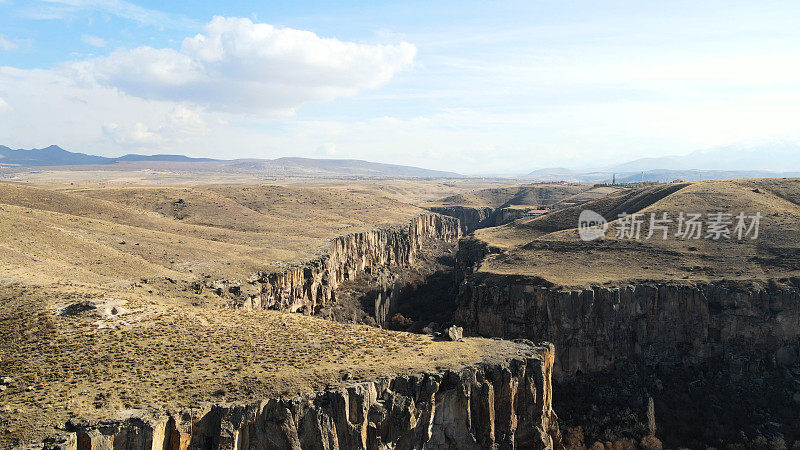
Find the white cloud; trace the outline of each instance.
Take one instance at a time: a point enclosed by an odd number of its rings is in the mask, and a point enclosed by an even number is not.
[[[187,102],[206,106],[210,109],[239,112],[255,112],[290,113],[307,102],[326,101],[383,85],[399,71],[409,66],[415,57],[416,47],[405,42],[395,45],[368,45],[320,37],[313,32],[253,23],[250,19],[215,17],[205,28],[203,33],[185,39],[180,50],[141,47],[131,50],[114,52],[108,56],[70,64],[68,68],[85,81],[95,81],[141,98]]]
[[[88,45],[101,48],[106,46],[106,41],[100,37],[89,35],[84,34],[82,37],[82,41]]]
[[[146,149],[156,148],[167,145],[184,143],[185,137],[204,133],[208,128],[198,111],[182,106],[178,106],[155,120],[150,120],[150,124],[138,121],[131,124],[112,122],[103,125],[102,130],[104,135],[114,143],[122,147],[132,147]]]
[[[58,143],[68,148],[91,153],[109,155],[131,151],[184,153],[195,156],[252,156],[272,157],[284,155],[303,132],[283,120],[264,120],[268,116],[292,110],[306,102],[330,100],[384,84],[413,59],[416,50],[411,44],[385,45],[367,45],[322,38],[310,32],[253,23],[249,20],[217,18],[208,25],[203,33],[186,39],[181,50],[141,47],[128,51],[115,52],[106,57],[64,64],[51,69],[21,69],[0,66],[0,113],[14,107],[14,114],[6,114],[0,124],[0,143],[26,148]],[[320,130],[296,154],[312,156],[319,148],[329,155],[339,150]],[[318,128],[333,133],[346,126],[329,121]],[[270,114],[242,115],[241,111],[258,111]]]
[[[2,35],[0,35],[0,50],[9,51],[15,50],[19,47],[16,43],[11,41],[7,39]]]
[[[207,120],[205,112],[195,107],[162,101],[144,100],[124,94],[113,88],[94,85],[78,84],[64,73],[52,70],[24,70],[0,66],[0,94],[14,109],[14,114],[5,114],[0,122],[0,144],[28,148],[58,143],[66,148],[108,156],[134,148],[146,152],[191,153],[180,146],[196,146],[211,129],[208,123],[216,125],[214,120]],[[193,139],[198,139],[191,144],[184,144]],[[46,128],[41,123],[49,123]]]

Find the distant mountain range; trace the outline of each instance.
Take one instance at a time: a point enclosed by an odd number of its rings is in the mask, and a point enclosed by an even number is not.
[[[687,155],[679,156],[669,156],[654,158],[643,158],[604,168],[608,172],[626,172],[645,171],[662,169],[671,170],[757,171],[772,172],[782,172],[787,170],[800,171],[800,144],[793,142],[777,141],[768,143],[754,144],[740,144],[717,147],[695,151]]]
[[[182,155],[147,155],[131,154],[112,158],[67,151],[55,145],[40,149],[13,149],[0,145],[0,167],[11,167],[116,165],[128,167],[155,164],[163,168],[165,163],[172,163],[181,169],[212,170],[227,172],[254,172],[269,175],[296,176],[380,177],[443,178],[459,178],[464,176],[457,173],[425,169],[411,166],[377,163],[360,160],[342,159],[319,159],[292,157],[273,159],[245,159],[223,160],[204,158],[193,158]]]
[[[110,164],[127,161],[180,161],[189,162],[216,161],[208,158],[193,158],[181,155],[147,155],[129,154],[119,157],[111,158],[67,151],[55,145],[39,149],[13,149],[0,145],[0,165],[9,166],[45,166],[78,165]]]
[[[83,166],[110,166],[122,168],[153,167],[172,169],[245,173],[272,176],[453,178],[463,178],[459,173],[433,170],[410,166],[378,163],[349,159],[320,159],[293,157],[270,159],[241,159],[227,160],[188,157],[183,155],[150,155],[130,154],[119,157],[106,157],[68,151],[55,145],[44,148],[25,150],[0,146],[0,167]],[[610,182],[615,178],[618,183],[645,181],[669,182],[675,180],[694,181],[714,179],[749,178],[800,177],[800,144],[786,142],[777,142],[768,144],[728,146],[696,151],[688,155],[638,159],[593,170],[573,170],[565,168],[546,168],[530,172],[523,177],[532,181],[559,181],[601,183]]]
[[[616,176],[616,182],[659,181],[671,181],[677,179],[688,181],[694,181],[714,179],[794,177],[800,176],[800,144],[782,141],[759,144],[740,144],[695,151],[687,155],[649,158],[642,158],[619,164],[591,170],[578,171],[562,168],[550,168],[535,170],[524,177],[539,181],[609,182]]]

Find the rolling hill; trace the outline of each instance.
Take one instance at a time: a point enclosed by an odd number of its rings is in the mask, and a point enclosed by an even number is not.
[[[517,220],[506,225],[476,231],[474,237],[495,250],[481,264],[480,271],[505,274],[535,275],[557,285],[579,287],[597,284],[619,285],[644,280],[680,280],[704,282],[722,280],[759,280],[799,276],[800,262],[797,258],[800,214],[800,179],[753,179],[677,183],[623,191],[570,208],[566,208],[538,218]],[[736,223],[735,216],[741,212],[748,215],[761,214],[760,227],[757,239],[732,237],[715,240],[706,237],[709,215],[723,211],[732,215],[729,229],[733,230]],[[609,226],[604,238],[588,242],[581,241],[577,232],[578,217],[582,209],[590,209],[605,217]],[[676,235],[680,213],[700,214],[703,222],[702,237],[695,239]],[[640,239],[630,239],[616,234],[621,225],[619,215],[640,213],[642,219]],[[672,220],[667,238],[663,240],[661,230],[654,229],[655,234],[648,239],[651,213],[660,218],[664,213]]]

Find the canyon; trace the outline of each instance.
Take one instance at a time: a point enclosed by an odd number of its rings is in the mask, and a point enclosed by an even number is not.
[[[460,227],[462,234],[466,235],[478,229],[498,225],[497,220],[497,212],[494,208],[488,207],[476,207],[468,206],[454,205],[452,206],[432,206],[427,209],[433,212],[455,218],[459,220]]]
[[[500,187],[475,190],[424,203],[420,205],[433,212],[459,219],[463,236],[478,229],[499,226],[523,217],[531,210],[539,210],[560,209],[581,204],[624,189],[618,186],[565,184],[559,183],[540,183],[518,186]]]
[[[659,436],[669,445],[700,446],[718,442],[744,442],[755,447],[757,439],[797,440],[800,432],[796,425],[800,380],[800,293],[796,278],[766,283],[704,283],[700,284],[646,283],[614,287],[600,286],[575,291],[543,285],[541,279],[516,276],[482,274],[466,278],[459,291],[455,320],[469,334],[509,339],[534,337],[552,342],[558,350],[554,367],[556,402],[564,431],[575,425],[589,439],[640,438],[650,433],[645,413],[648,401],[655,400]],[[705,418],[699,422],[686,421],[690,415]],[[587,413],[587,407],[600,408],[597,414]]]
[[[342,282],[353,279],[362,274],[376,274],[380,272],[413,265],[425,239],[434,239],[449,243],[457,241],[461,234],[458,220],[437,214],[422,214],[413,218],[406,227],[382,228],[333,238],[326,254],[301,266],[280,272],[259,274],[252,284],[256,286],[259,295],[247,297],[238,307],[272,309],[291,312],[317,313],[320,309],[335,302],[335,292]],[[379,303],[374,306],[383,312],[375,319],[383,323],[392,306]]]
[[[618,286],[594,286],[582,289],[560,289],[537,277],[486,273],[470,274],[485,255],[485,243],[467,240],[461,242],[457,259],[459,289],[455,321],[474,334],[510,339],[535,337],[553,342],[559,350],[556,365],[557,375],[605,370],[622,358],[636,357],[651,365],[661,364],[696,365],[713,358],[741,364],[741,358],[746,356],[753,366],[779,352],[785,364],[792,365],[797,359],[800,330],[800,290],[796,279],[773,280],[763,283],[724,282],[710,283],[648,282]]]
[[[449,337],[390,331],[394,311],[421,306],[403,302],[429,287],[428,277],[440,277],[462,233],[458,220],[375,195],[348,191],[236,186],[53,189],[0,184],[4,192],[0,221],[15,222],[20,233],[3,237],[14,252],[0,255],[8,261],[3,275],[13,281],[0,284],[0,317],[2,396],[0,445],[42,448],[554,448],[561,436],[552,404],[552,368],[555,352],[551,345],[473,338],[451,333]],[[307,202],[306,216],[317,217],[319,228],[297,228],[277,206]],[[360,224],[354,227],[347,211],[332,218],[324,204],[359,211]],[[364,320],[353,320],[340,311],[349,295]],[[366,304],[360,295],[365,289],[372,295]],[[40,274],[53,267],[45,285]],[[333,309],[336,321],[321,319]],[[222,254],[239,251],[239,257]]]
[[[4,411],[29,417],[41,430],[58,423],[58,431],[12,441],[47,448],[633,448],[726,446],[775,447],[800,442],[800,388],[800,267],[795,264],[798,182],[741,181],[609,189],[583,186],[549,196],[551,211],[542,217],[507,217],[512,221],[495,226],[507,206],[552,189],[479,190],[461,195],[474,204],[419,208],[388,202],[385,210],[375,209],[372,221],[342,235],[333,221],[323,236],[286,241],[323,243],[310,250],[291,248],[298,257],[263,265],[267,270],[248,271],[253,259],[201,275],[178,272],[190,258],[171,264],[168,276],[156,273],[128,284],[99,284],[90,277],[80,285],[9,285],[2,331],[10,356],[0,361],[1,372],[18,378],[3,395],[14,400]],[[610,237],[581,243],[574,228],[579,210],[591,208],[613,221],[618,211],[668,211],[686,204],[713,211],[719,200],[737,209],[755,204],[764,210],[764,242],[651,241],[631,242]],[[285,197],[281,189],[213,187],[196,194],[153,189],[115,192],[129,204],[172,217],[163,222],[148,213],[135,216],[140,228],[168,226],[191,233],[213,221],[207,233],[236,243],[251,236],[264,240],[267,230],[244,236],[271,209],[263,196]],[[91,367],[113,367],[110,373],[89,369],[108,388],[100,393],[89,387],[75,397],[81,405],[41,412],[56,393],[67,406],[81,375],[68,383],[42,373],[41,367],[70,367],[74,350],[92,349]],[[4,206],[5,212],[25,217],[32,193],[16,193],[16,204]],[[96,198],[102,190],[92,190],[56,200],[49,208]],[[39,348],[43,338],[60,344],[28,361],[30,348]],[[0,423],[12,430],[26,425],[0,413]],[[221,206],[235,214],[210,218],[203,215]],[[191,387],[179,394],[169,386],[184,379]],[[282,254],[285,243],[276,239],[269,254]],[[158,359],[148,356],[153,345],[165,349]],[[490,198],[493,206],[478,206],[476,198]],[[372,201],[367,196],[353,208],[365,208]],[[138,369],[126,374],[121,361]],[[305,196],[310,205],[325,197]],[[237,218],[250,213],[252,225]]]
[[[654,186],[559,210],[541,218],[523,219],[500,227],[480,229],[460,241],[455,263],[456,293],[454,319],[469,334],[510,339],[542,339],[552,342],[557,350],[554,366],[554,399],[565,443],[572,448],[629,438],[636,442],[654,432],[669,447],[709,447],[780,448],[800,443],[797,406],[800,402],[800,269],[792,255],[797,246],[798,181],[743,180],[739,181]],[[759,208],[765,213],[763,241],[748,240],[728,241],[661,239],[628,241],[612,235],[619,214],[639,211],[670,215],[689,205],[693,211],[715,211],[724,203],[731,209]],[[612,232],[597,241],[581,242],[575,229],[579,212],[585,207],[605,216]]]

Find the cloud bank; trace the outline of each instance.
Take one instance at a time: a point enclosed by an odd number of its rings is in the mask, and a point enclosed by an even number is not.
[[[67,64],[64,68],[82,82],[116,88],[127,94],[145,99],[184,102],[202,106],[212,110],[232,112],[264,112],[280,114],[290,113],[305,103],[327,101],[383,85],[397,73],[412,64],[417,49],[406,41],[395,45],[368,45],[321,37],[312,32],[253,22],[246,18],[215,17],[200,34],[185,39],[180,49],[158,49],[144,46],[129,50],[116,51],[107,56]]]
[[[64,63],[49,69],[23,69],[0,65],[0,144],[28,148],[55,143],[83,151],[106,155],[131,152],[181,153],[220,157],[217,151],[234,148],[246,156],[245,150],[276,152],[278,147],[286,149],[299,142],[297,135],[286,136],[284,120],[297,120],[287,116],[306,103],[328,101],[383,85],[414,61],[417,48],[405,42],[392,45],[371,45],[321,37],[312,32],[253,22],[249,19],[216,17],[204,27],[203,32],[185,39],[179,49],[147,47],[116,50],[105,56]],[[302,144],[312,152],[327,140],[308,130],[291,132],[315,134],[313,140]],[[90,35],[82,35],[83,41],[90,45],[99,46],[106,43]],[[323,150],[329,155],[336,151],[335,145],[327,143]],[[64,0],[67,4],[81,6],[91,2]]]

